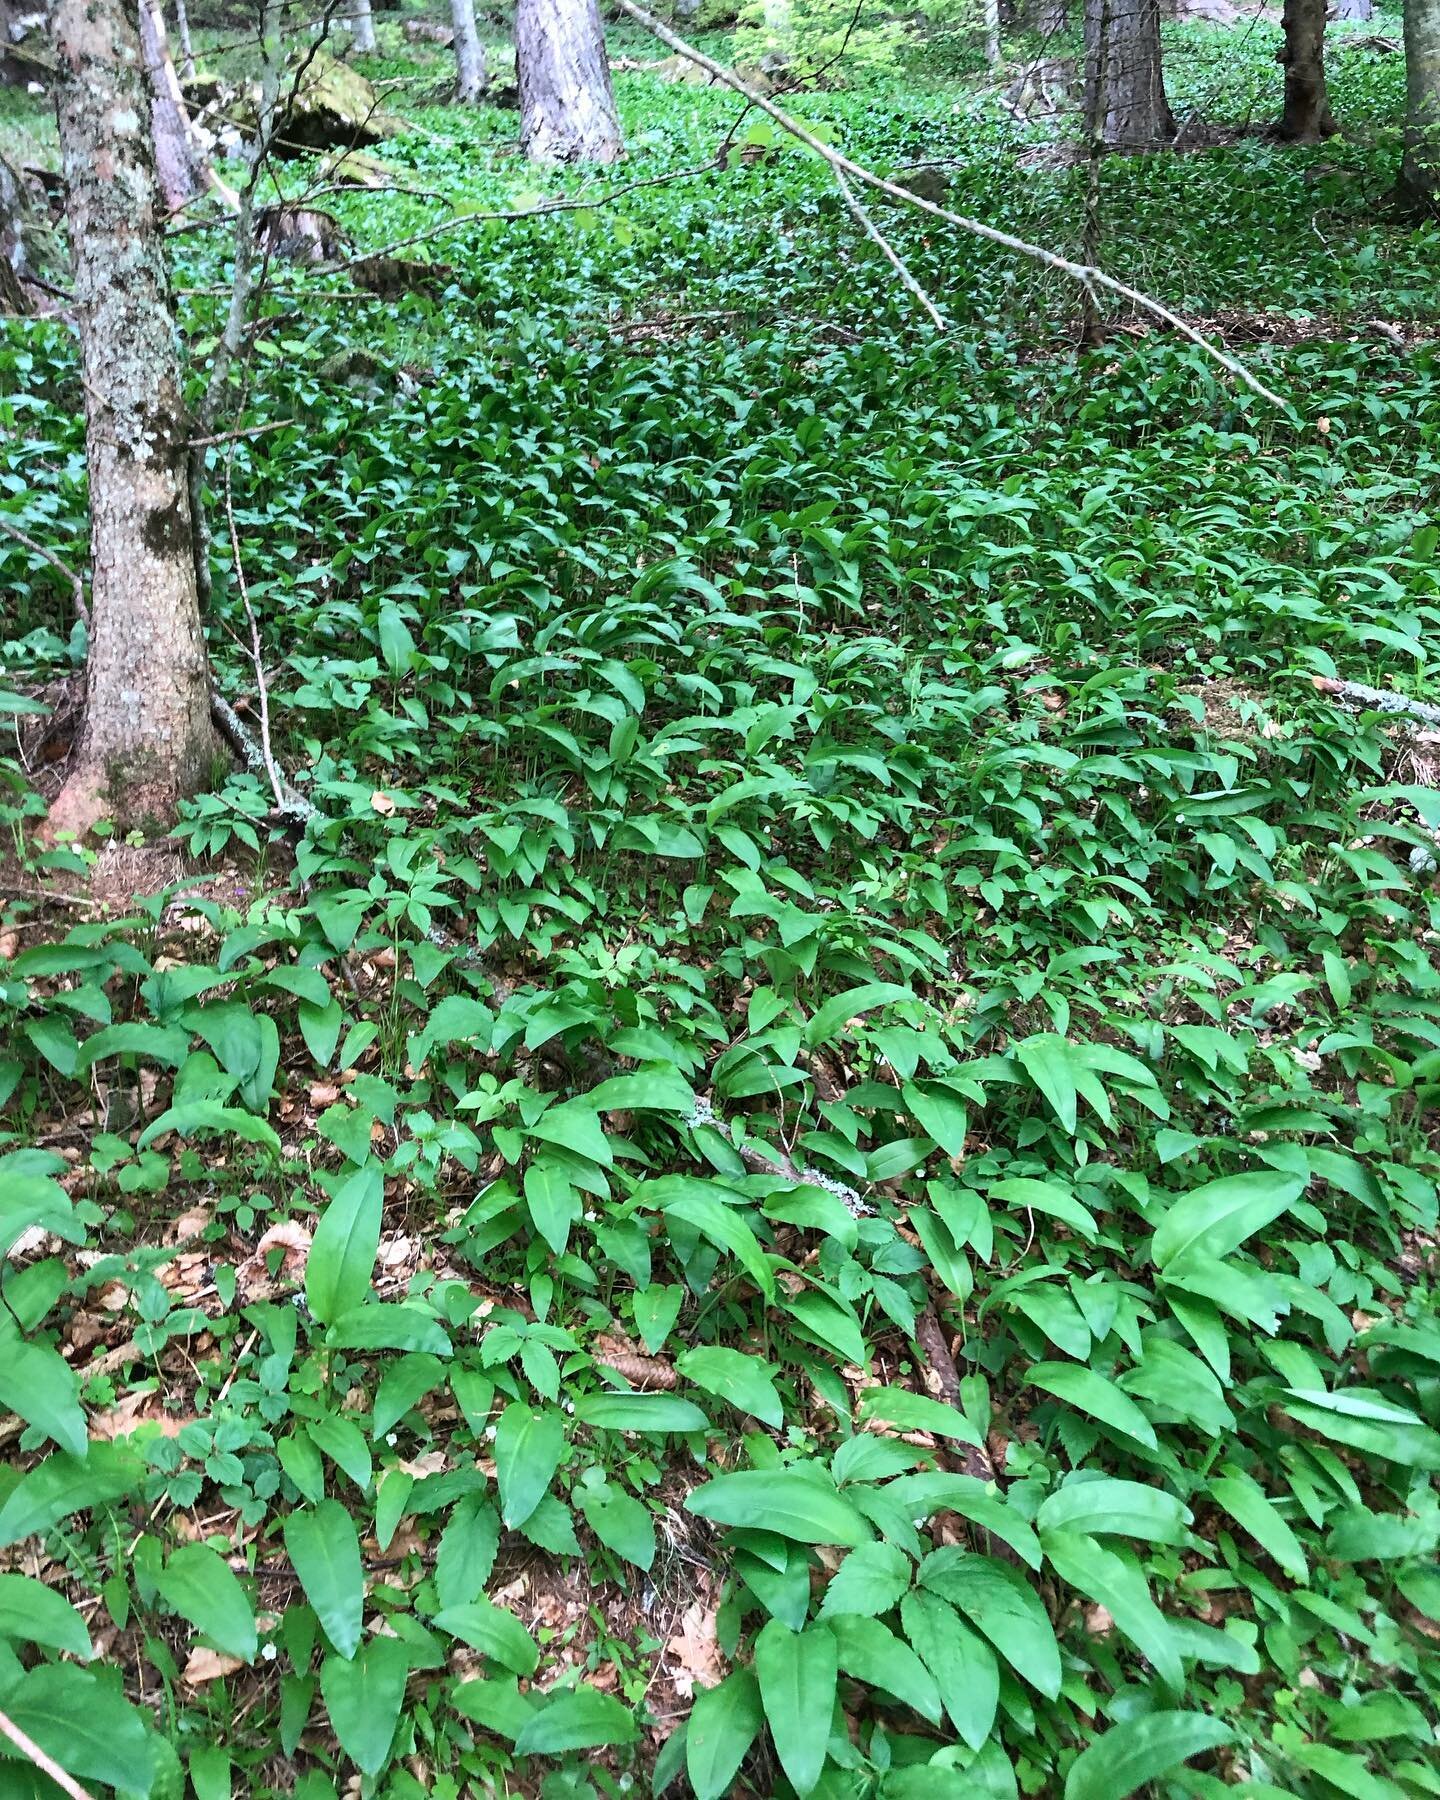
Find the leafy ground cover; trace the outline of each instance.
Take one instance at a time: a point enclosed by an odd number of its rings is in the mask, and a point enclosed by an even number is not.
[[[1310,152],[1248,138],[1104,167],[1105,264],[1227,332],[1293,414],[1226,387],[1194,349],[1130,320],[1101,352],[1073,352],[1074,294],[965,240],[895,218],[894,232],[955,328],[926,330],[815,165],[756,132],[728,166],[559,219],[467,227],[437,243],[434,289],[357,302],[346,277],[283,269],[250,358],[231,486],[283,762],[319,814],[297,845],[248,774],[194,804],[176,840],[24,861],[83,656],[62,575],[0,538],[15,750],[4,764],[11,841],[1,967],[1,1432],[0,1707],[84,1784],[125,1794],[624,1793],[907,1795],[1434,1794],[1440,1355],[1434,1310],[1440,999],[1432,741],[1317,694],[1317,673],[1424,692],[1434,676],[1440,395],[1433,347],[1436,237],[1387,218],[1399,60],[1340,42],[1332,79],[1348,137]],[[1024,157],[1043,138],[931,67],[795,102],[877,167],[943,162],[951,205],[1070,248],[1085,173]],[[0,346],[5,516],[73,562],[85,540],[79,381],[61,325],[10,321]],[[517,162],[512,115],[411,105],[387,163],[479,209],[582,185]],[[736,116],[724,95],[622,74],[628,181],[704,161]],[[1176,106],[1231,125],[1272,106],[1274,28],[1172,36]],[[224,257],[194,233],[175,239],[183,328],[199,368],[218,324]],[[214,645],[226,691],[254,700],[237,572],[217,531]],[[425,228],[434,202],[391,192],[329,200],[359,249]],[[0,1764],[7,1795],[54,1791],[19,1761]],[[86,875],[113,899],[62,906]],[[424,77],[408,49],[373,72]]]

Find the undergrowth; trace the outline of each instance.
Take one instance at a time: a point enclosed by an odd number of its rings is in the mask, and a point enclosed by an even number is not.
[[[4,764],[12,894],[0,943],[1,1404],[17,1413],[0,1487],[0,1707],[83,1783],[131,1794],[387,1794],[661,1792],[907,1796],[1432,1795],[1440,1628],[1440,1336],[1434,1317],[1440,998],[1433,749],[1421,733],[1335,707],[1314,675],[1424,692],[1435,676],[1440,390],[1433,347],[1435,237],[1387,217],[1400,61],[1341,39],[1331,61],[1346,137],[1310,152],[1256,139],[1104,167],[1105,265],[1227,330],[1294,410],[1280,415],[1143,320],[1076,354],[1073,293],[935,225],[882,215],[954,327],[928,330],[814,164],[745,125],[746,158],[583,214],[462,229],[435,244],[432,289],[359,302],[345,277],[282,267],[245,368],[247,436],[226,451],[282,763],[318,812],[298,844],[254,776],[229,775],[181,821],[186,874],[149,897],[61,909],[96,853],[67,849],[21,866],[45,782],[46,726],[85,650],[61,573],[0,538],[16,751]],[[795,103],[879,168],[942,163],[952,207],[1073,249],[1083,173],[1021,161],[1044,136],[924,65]],[[11,321],[0,344],[0,480],[7,517],[69,561],[84,559],[80,380],[63,323]],[[454,200],[487,207],[579,185],[513,159],[514,115],[423,107],[382,156]],[[1272,26],[1172,35],[1176,104],[1233,124],[1277,105]],[[731,99],[636,72],[618,77],[631,178],[703,161],[735,118]],[[224,303],[218,238],[174,239],[183,328],[199,379]],[[235,569],[218,530],[212,654],[231,698],[255,697]],[[357,245],[376,247],[435,220],[434,202],[390,192],[331,201]],[[154,847],[109,844],[97,860],[140,882]],[[10,1760],[5,1794],[55,1791]]]

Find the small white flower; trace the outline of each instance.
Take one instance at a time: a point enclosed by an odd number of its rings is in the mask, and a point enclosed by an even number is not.
[[[264,1646],[261,1652],[262,1660],[267,1662],[274,1661],[278,1655],[277,1647],[272,1643]]]
[[[392,1447],[398,1442],[398,1434],[392,1431],[386,1434],[386,1440],[387,1445]]]

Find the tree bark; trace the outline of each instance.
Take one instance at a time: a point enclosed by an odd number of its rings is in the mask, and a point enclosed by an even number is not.
[[[169,47],[160,0],[139,0],[139,32],[149,86],[157,177],[167,207],[172,211],[182,207],[206,186],[204,160],[195,143]]]
[[[192,82],[195,78],[196,68],[190,30],[186,0],[175,0],[175,19],[177,36],[181,51],[179,70],[181,81]]]
[[[1290,141],[1316,143],[1338,130],[1329,105],[1324,59],[1324,37],[1326,21],[1326,0],[1283,0],[1284,43],[1278,57],[1284,69],[1284,95],[1282,115],[1277,127],[1277,136]]]
[[[1066,0],[1035,0],[1035,4],[1028,9],[1027,25],[1030,30],[1046,38],[1062,33],[1068,28],[1068,10]]]
[[[1407,98],[1403,156],[1398,180],[1397,199],[1404,211],[1425,216],[1440,216],[1440,0],[1406,0],[1404,16]]]
[[[362,54],[373,54],[377,47],[372,13],[371,0],[350,0],[347,22],[352,36],[352,42],[356,51]]]
[[[173,820],[178,800],[206,786],[217,747],[210,718],[209,670],[196,593],[178,340],[164,259],[149,105],[134,12],[121,0],[55,0],[53,27],[58,66],[57,107],[85,397],[91,528],[91,618],[85,717],[70,776],[50,811],[46,834],[81,833],[106,815],[123,824]]]
[[[983,16],[984,51],[987,67],[993,69],[998,66],[1001,58],[1001,21],[999,0],[983,0],[982,12]]]
[[[475,20],[474,0],[451,0],[451,13],[457,69],[456,101],[462,104],[474,104],[480,101],[490,84],[483,48],[480,43]]]
[[[547,163],[591,162],[612,164],[624,151],[597,0],[517,0],[515,27],[517,73],[522,118],[521,143],[531,160]]]
[[[1374,14],[1373,0],[1330,0],[1328,15],[1331,19],[1338,21],[1355,21],[1368,22],[1373,20]]]
[[[1095,120],[1094,133],[1106,149],[1147,150],[1172,140],[1175,128],[1164,85],[1159,29],[1160,17],[1158,0],[1085,0],[1086,115]]]

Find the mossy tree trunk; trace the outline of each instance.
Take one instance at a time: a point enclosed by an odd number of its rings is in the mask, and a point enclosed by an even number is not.
[[[1425,216],[1440,216],[1440,0],[1406,0],[1404,16],[1407,98],[1403,153],[1396,196],[1404,211]]]
[[[518,0],[515,20],[516,62],[522,120],[520,141],[530,159],[543,163],[614,162],[623,152],[623,143],[613,95],[603,29],[596,0]]]
[[[1283,0],[1284,43],[1278,57],[1284,69],[1284,95],[1282,115],[1277,128],[1277,135],[1289,141],[1314,143],[1334,134],[1337,129],[1329,103],[1324,60],[1324,38],[1326,22],[1326,0]]]
[[[488,89],[489,79],[484,53],[478,35],[473,0],[451,0],[451,13],[457,69],[456,101],[472,106],[480,101]]]
[[[1107,149],[1138,150],[1155,148],[1172,140],[1176,130],[1164,87],[1158,0],[1085,0],[1085,32],[1086,114],[1100,143]]]
[[[170,49],[160,0],[139,0],[138,17],[140,40],[149,84],[157,177],[167,208],[173,211],[185,205],[206,187],[205,163],[195,143]]]
[[[207,658],[198,605],[186,476],[188,427],[182,399],[178,341],[163,253],[149,103],[133,0],[56,0],[52,25],[59,70],[57,106],[73,270],[74,310],[84,374],[91,525],[91,624],[84,722],[68,781],[51,809],[47,834],[81,833],[102,816],[133,824],[173,820],[178,801],[206,785],[215,751]]]

